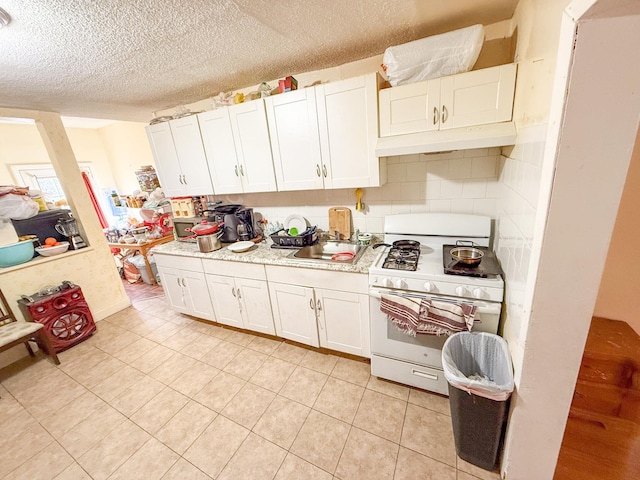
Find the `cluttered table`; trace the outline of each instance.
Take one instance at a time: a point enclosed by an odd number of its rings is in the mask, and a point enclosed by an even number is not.
[[[155,246],[174,241],[173,234],[156,239],[146,241],[143,243],[113,243],[109,242],[108,245],[111,248],[127,249],[139,251],[143,257],[150,281],[155,286],[157,283],[147,256],[149,250]]]

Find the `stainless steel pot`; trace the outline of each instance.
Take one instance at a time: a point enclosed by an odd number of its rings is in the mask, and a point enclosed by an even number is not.
[[[205,253],[211,252],[222,248],[220,238],[224,232],[220,231],[217,233],[205,235],[197,235],[196,239],[198,247],[200,252]]]
[[[463,264],[470,267],[476,266],[480,264],[484,255],[483,251],[477,248],[471,247],[458,247],[451,249],[450,254],[455,261]]]

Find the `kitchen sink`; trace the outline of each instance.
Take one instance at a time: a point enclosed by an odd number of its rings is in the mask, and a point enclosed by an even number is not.
[[[367,246],[360,245],[350,242],[329,240],[318,243],[314,245],[302,247],[288,255],[288,258],[292,258],[302,260],[326,262],[350,264],[355,264],[360,258]],[[338,255],[343,253],[346,255]]]

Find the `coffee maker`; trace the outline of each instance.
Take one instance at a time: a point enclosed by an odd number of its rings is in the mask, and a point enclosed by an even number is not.
[[[214,208],[213,211],[204,211],[205,215],[212,213],[215,222],[224,222],[222,237],[219,239],[224,243],[228,243],[235,242],[239,240],[250,240],[255,238],[254,217],[252,208],[246,208],[238,204],[231,204],[229,205],[221,205]]]
[[[236,228],[238,239],[242,241],[254,239],[257,236],[255,231],[254,224],[254,217],[252,208],[244,208],[237,211],[235,214],[238,220],[238,223]]]
[[[76,219],[72,218],[66,219],[59,219],[55,225],[55,230],[66,237],[69,243],[69,249],[74,250],[86,247],[87,246],[84,240],[79,233]]]

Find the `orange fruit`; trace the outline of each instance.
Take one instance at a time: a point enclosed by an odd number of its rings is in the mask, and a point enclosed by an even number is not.
[[[57,240],[53,237],[49,237],[44,240],[45,245],[54,246],[57,242]]]

